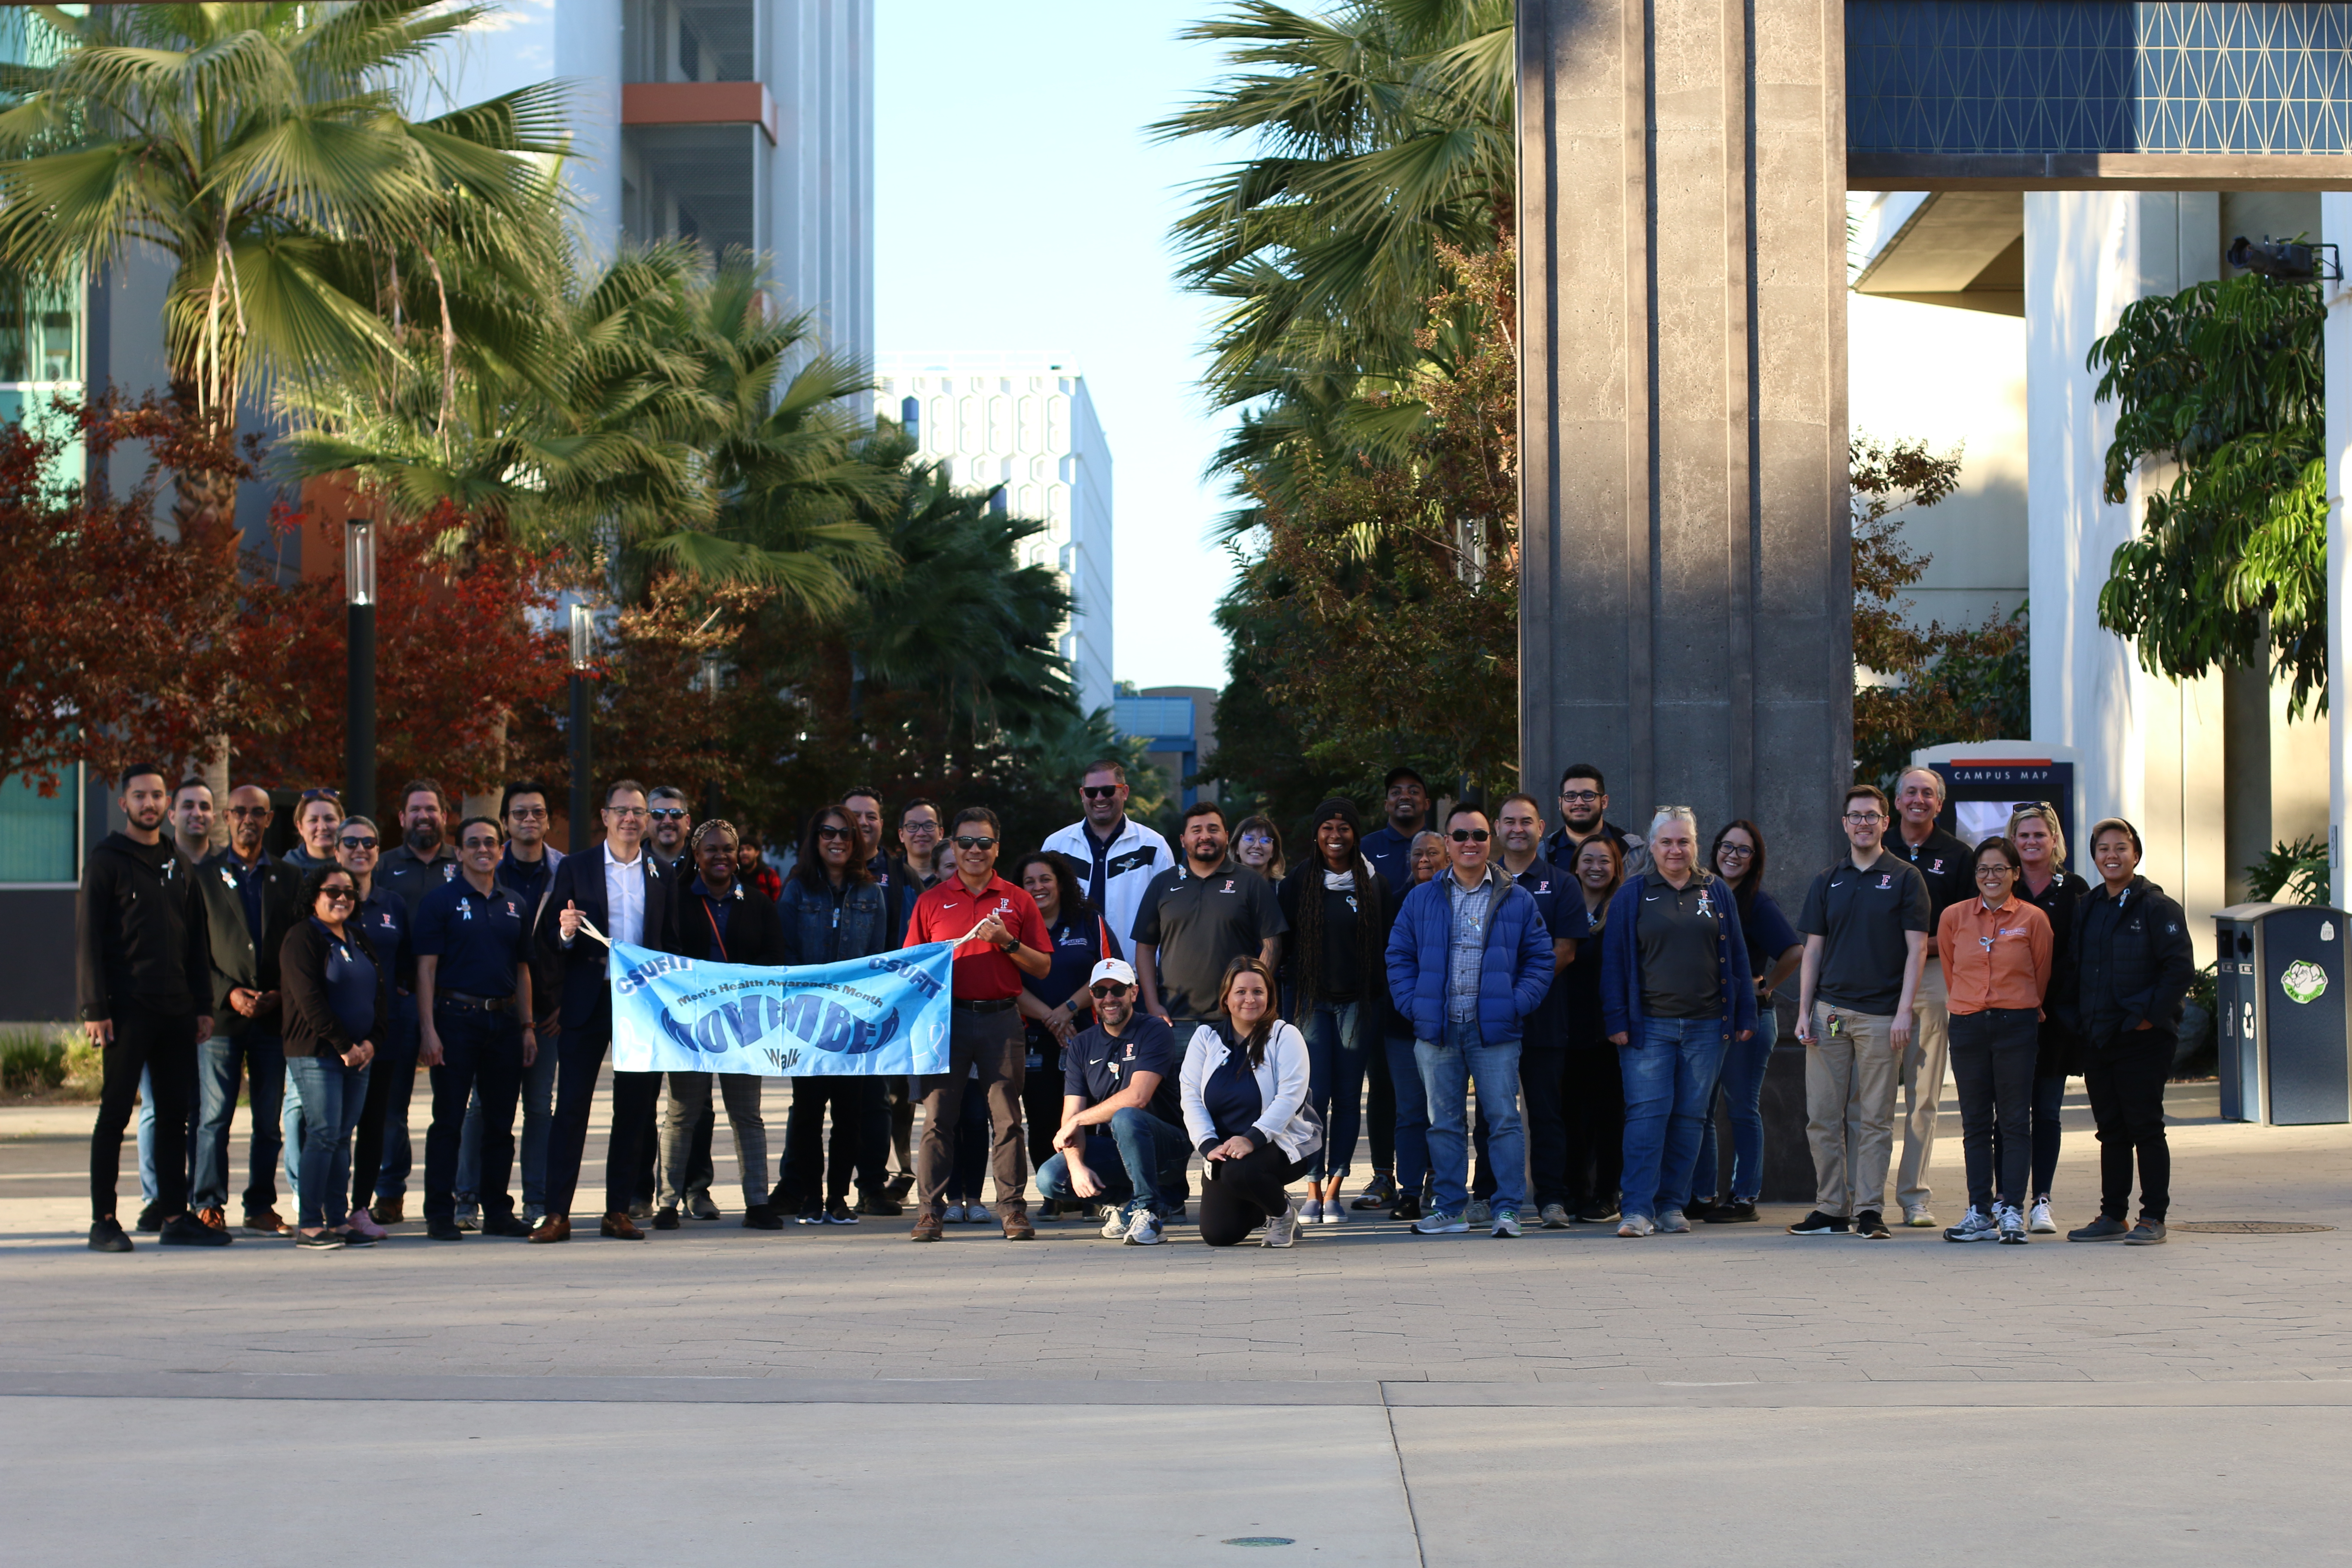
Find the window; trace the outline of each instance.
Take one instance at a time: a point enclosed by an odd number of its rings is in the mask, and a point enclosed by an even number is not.
[[[56,795],[44,799],[23,775],[0,782],[0,883],[75,883],[79,878],[78,809],[81,795],[79,768],[63,769]]]

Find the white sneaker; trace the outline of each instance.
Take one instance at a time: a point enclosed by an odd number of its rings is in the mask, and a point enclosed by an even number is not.
[[[1266,1224],[1264,1246],[1269,1247],[1287,1247],[1295,1245],[1301,1215],[1300,1205],[1294,1199],[1288,1201],[1284,1213],[1270,1217]]]
[[[1123,1237],[1125,1245],[1149,1246],[1160,1244],[1165,1237],[1158,1216],[1148,1209],[1139,1209]]]
[[[1108,1210],[1099,1234],[1102,1239],[1113,1241],[1121,1241],[1129,1238],[1129,1216],[1126,1209],[1122,1206]]]
[[[1944,1234],[1948,1241],[1958,1243],[2001,1240],[2001,1228],[1996,1218],[1971,1205],[1959,1224],[1946,1230]]]
[[[2028,1240],[2025,1217],[2014,1205],[1997,1205],[1995,1213],[2000,1243],[2023,1246]]]
[[[1302,1206],[1293,1200],[1293,1207],[1297,1209],[1299,1221],[1305,1224],[1318,1224],[1322,1222],[1324,1206],[1321,1199],[1308,1198]]]
[[[1910,1205],[1904,1209],[1904,1224],[1906,1227],[1921,1228],[1933,1228],[1937,1223],[1935,1216],[1925,1205]]]
[[[1692,1227],[1685,1213],[1679,1209],[1667,1209],[1659,1215],[1656,1222],[1656,1230],[1662,1234],[1688,1234]]]
[[[1618,1237],[1627,1238],[1638,1238],[1650,1237],[1655,1234],[1657,1229],[1655,1223],[1647,1216],[1634,1215],[1623,1216],[1616,1233]]]
[[[1491,1224],[1491,1209],[1488,1201],[1473,1198],[1468,1202],[1465,1213],[1465,1217],[1470,1226],[1484,1227]]]
[[[2038,1199],[2032,1204],[2027,1227],[2032,1234],[2057,1234],[2058,1228],[2052,1215],[2049,1200],[2045,1197]]]

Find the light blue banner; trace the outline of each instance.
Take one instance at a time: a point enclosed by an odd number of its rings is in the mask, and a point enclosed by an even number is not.
[[[787,1077],[830,1075],[887,1076],[946,1072],[950,1023],[950,944],[938,942],[830,964],[772,967],[697,961],[624,943],[613,944],[613,1067],[618,1071],[712,1071]]]

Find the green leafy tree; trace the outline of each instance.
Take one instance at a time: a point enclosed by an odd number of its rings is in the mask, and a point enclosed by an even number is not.
[[[37,8],[36,63],[0,66],[0,265],[41,283],[67,284],[142,247],[163,254],[171,265],[164,319],[171,400],[194,422],[227,428],[252,378],[313,379],[359,373],[394,343],[374,299],[342,283],[352,255],[412,241],[430,246],[468,205],[493,218],[519,216],[539,173],[526,155],[562,153],[562,93],[551,82],[418,121],[403,111],[404,93],[428,50],[486,16],[489,8],[423,0],[356,0],[351,4],[152,5]],[[229,512],[236,489],[226,476],[189,474],[179,480],[179,520]]]
[[[2116,435],[2105,457],[2104,493],[2111,503],[2126,500],[2131,473],[2150,459],[2178,465],[2170,482],[2148,494],[2137,534],[2116,550],[2099,603],[2102,626],[2136,641],[2143,668],[2175,680],[2225,667],[2268,668],[2291,686],[2291,712],[2327,705],[2326,560],[2326,489],[2321,339],[2326,307],[2317,285],[2282,283],[2251,274],[2132,303],[2090,353],[2089,367],[2101,373],[2097,397],[2118,405]]]

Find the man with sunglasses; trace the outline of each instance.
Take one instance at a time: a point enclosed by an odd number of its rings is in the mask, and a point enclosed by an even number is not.
[[[283,857],[299,876],[335,860],[337,835],[344,815],[339,793],[331,788],[304,789],[297,802],[295,826],[299,843]]]
[[[992,1130],[992,1165],[1004,1239],[1027,1241],[1035,1236],[1026,1211],[1021,1101],[1025,1056],[1024,1029],[1016,1006],[1025,975],[1042,977],[1051,971],[1050,939],[1038,908],[1027,892],[994,874],[1001,837],[997,816],[985,806],[960,809],[950,828],[956,874],[917,898],[907,924],[907,945],[955,942],[949,1071],[919,1079],[925,1120],[917,1161],[918,1215],[911,1240],[939,1241],[944,1227],[944,1194],[964,1092],[973,1086],[986,1096]]]
[[[650,826],[647,847],[657,858],[665,873],[679,879],[678,886],[695,873],[688,849],[688,837],[693,824],[685,792],[676,785],[656,785],[648,795],[648,818]]]
[[[1062,1121],[1052,1142],[1056,1152],[1038,1169],[1037,1184],[1043,1197],[1058,1202],[1100,1202],[1113,1206],[1100,1233],[1104,1238],[1140,1246],[1161,1242],[1163,1220],[1178,1213],[1192,1145],[1182,1124],[1179,1070],[1182,1054],[1168,1024],[1138,1011],[1138,989],[1134,969],[1117,958],[1104,958],[1094,966],[1089,982],[1095,1023],[1065,1047]]]
[[[1455,806],[1445,826],[1452,870],[1408,891],[1388,941],[1387,963],[1391,997],[1413,1026],[1415,1060],[1427,1095],[1434,1205],[1412,1227],[1424,1236],[1468,1231],[1468,1093],[1474,1081],[1487,1124],[1496,1185],[1489,1221],[1496,1237],[1518,1237],[1526,1173],[1525,1138],[1519,1112],[1519,1059],[1526,1022],[1548,995],[1559,959],[1533,896],[1491,858],[1492,823],[1482,807],[1466,804]]]
[[[279,1026],[278,950],[288,929],[299,921],[299,872],[265,852],[264,838],[274,816],[267,789],[246,784],[228,794],[229,843],[196,868],[209,943],[215,1031],[198,1050],[199,1121],[195,1139],[190,1205],[201,1222],[217,1230],[226,1226],[229,1142],[242,1084],[249,1089],[250,1117],[247,1179],[241,1195],[244,1228],[256,1234],[281,1235],[288,1226],[275,1206],[286,1075]]]
[[[1040,847],[1067,855],[1083,871],[1080,886],[1087,899],[1102,914],[1114,935],[1131,949],[1136,921],[1145,892],[1155,877],[1176,862],[1167,840],[1155,830],[1127,816],[1129,788],[1123,764],[1110,758],[1089,763],[1079,783],[1083,818],[1048,837]]]
[[[656,785],[648,795],[649,850],[677,889],[684,889],[696,875],[695,858],[690,848],[693,822],[685,792],[676,785]],[[715,1107],[708,1095],[689,1139],[685,1181],[686,1213],[697,1220],[714,1221],[722,1216],[709,1192],[713,1178],[712,1148],[715,1127]],[[654,1221],[661,1101],[650,1108],[640,1139],[641,1159],[629,1215],[640,1226]],[[681,914],[686,905],[681,892]]]
[[[1176,1026],[1179,1040],[1188,1040],[1194,1026],[1221,1017],[1218,1002],[1226,968],[1234,958],[1247,955],[1276,967],[1287,926],[1275,886],[1255,871],[1231,858],[1224,816],[1217,805],[1202,800],[1186,810],[1181,826],[1182,863],[1158,874],[1146,890],[1135,924],[1135,963],[1146,1012]]]
[[[455,1218],[457,1163],[467,1109],[478,1085],[481,1100],[482,1174],[478,1189],[483,1235],[521,1237],[531,1232],[515,1215],[509,1183],[514,1159],[513,1118],[524,1072],[538,1056],[532,1010],[530,910],[521,896],[496,880],[502,840],[498,824],[488,816],[465,818],[457,832],[463,874],[426,895],[418,907],[412,936],[421,1026],[420,1060],[433,1074],[433,1116],[427,1134],[424,1201],[428,1237],[439,1241],[463,1238]]]

